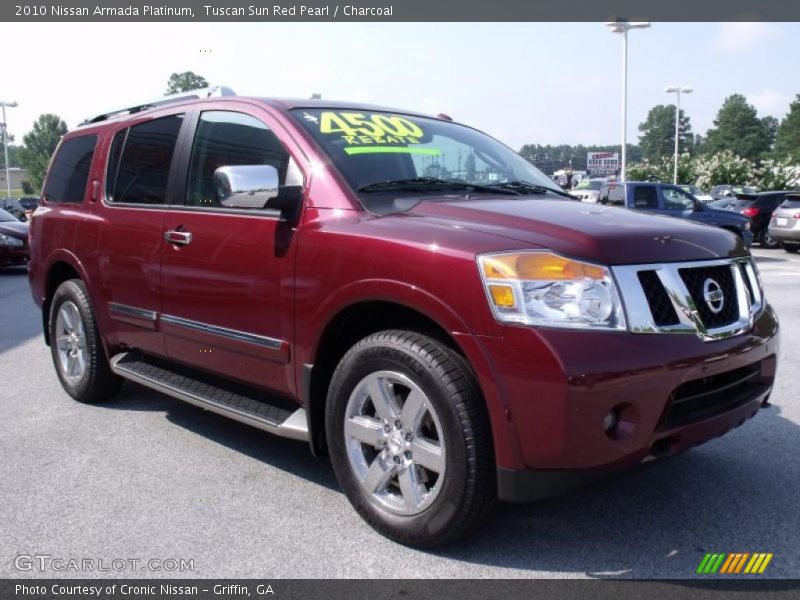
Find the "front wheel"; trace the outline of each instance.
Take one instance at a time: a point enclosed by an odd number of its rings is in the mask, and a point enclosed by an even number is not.
[[[328,393],[326,413],[326,428],[331,459],[338,481],[353,507],[377,531],[398,542],[416,547],[431,547],[451,543],[476,530],[489,516],[496,498],[493,446],[486,410],[475,379],[463,358],[444,345],[422,334],[404,331],[383,331],[361,340],[345,354],[334,373]]]

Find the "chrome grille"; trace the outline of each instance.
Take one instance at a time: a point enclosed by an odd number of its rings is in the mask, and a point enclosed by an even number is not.
[[[666,263],[612,267],[625,305],[628,328],[633,333],[692,333],[707,341],[736,335],[750,329],[755,317],[763,308],[763,296],[752,258],[748,256],[731,259],[677,263]]]

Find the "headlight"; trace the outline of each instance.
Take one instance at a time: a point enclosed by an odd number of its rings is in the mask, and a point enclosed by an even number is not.
[[[544,251],[525,251],[479,255],[477,259],[480,273],[495,317],[502,322],[559,327],[622,330],[626,328],[621,302],[610,271],[605,267],[566,258]]]
[[[0,234],[0,245],[9,246],[15,246],[19,247],[24,245],[23,241],[17,238],[5,235]]]

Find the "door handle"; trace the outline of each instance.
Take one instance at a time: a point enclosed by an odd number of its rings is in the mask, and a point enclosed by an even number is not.
[[[192,239],[192,235],[190,232],[174,230],[169,230],[164,233],[164,239],[169,243],[182,246],[185,246],[191,243]]]

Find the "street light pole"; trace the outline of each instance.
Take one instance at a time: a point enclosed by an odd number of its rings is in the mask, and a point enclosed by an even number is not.
[[[650,27],[650,22],[631,22],[623,20],[612,21],[606,23],[612,33],[623,33],[623,46],[622,51],[623,55],[622,74],[622,121],[621,132],[622,136],[621,147],[621,156],[620,181],[625,181],[626,177],[627,147],[627,93],[628,89],[627,76],[627,64],[628,52],[627,48],[628,32],[631,29],[642,29]]]
[[[693,88],[684,86],[673,86],[665,88],[665,92],[670,93],[676,93],[676,105],[675,128],[674,153],[674,172],[673,183],[677,186],[678,180],[679,141],[679,130],[680,108],[680,97],[681,93],[692,93]]]
[[[9,164],[8,151],[7,132],[6,107],[12,108],[18,106],[17,101],[8,102],[4,101],[0,101],[0,106],[2,106],[3,130],[3,140],[5,160],[5,166],[7,189],[7,197],[11,197],[10,177]]]

